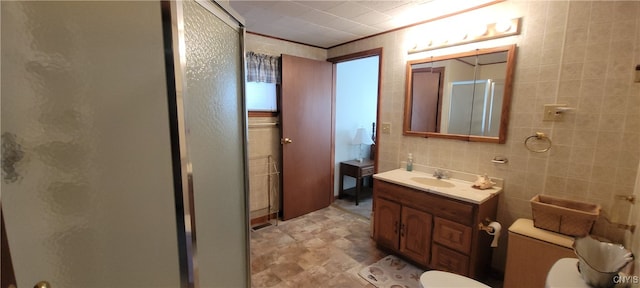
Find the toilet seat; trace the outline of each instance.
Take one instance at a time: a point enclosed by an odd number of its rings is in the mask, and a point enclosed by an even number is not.
[[[578,258],[563,258],[554,263],[547,275],[545,287],[546,288],[570,287],[575,288],[589,288],[589,287],[582,278],[578,271],[577,266]]]
[[[459,275],[447,272],[432,270],[423,273],[420,277],[420,283],[421,287],[425,288],[436,287],[472,287],[485,288],[489,288],[491,287],[484,284],[469,278]]]

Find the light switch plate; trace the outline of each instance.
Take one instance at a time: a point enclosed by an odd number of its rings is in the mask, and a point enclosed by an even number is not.
[[[390,134],[391,132],[391,123],[382,123],[381,128],[381,132],[384,134]]]
[[[566,104],[545,104],[544,106],[544,110],[543,121],[555,121],[562,120],[562,113],[558,113],[559,110],[556,108],[561,107],[565,107],[568,105]]]

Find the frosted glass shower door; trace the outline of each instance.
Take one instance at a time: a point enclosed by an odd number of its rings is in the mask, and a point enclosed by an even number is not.
[[[52,287],[181,287],[176,224],[162,27],[160,2],[143,1],[119,2],[72,1],[66,2],[2,1],[1,6],[1,121],[3,153],[2,206],[18,287],[32,287],[41,280],[49,281]]]
[[[182,65],[185,80],[184,95],[184,108],[188,157],[192,167],[197,247],[197,278],[201,287],[248,287],[248,234],[249,229],[245,185],[245,156],[244,111],[242,99],[243,80],[241,38],[243,34],[238,23],[229,18],[217,7],[206,1],[177,1],[176,5],[182,5],[184,28],[185,61]]]
[[[504,89],[504,80],[495,81],[490,79],[485,80],[467,81],[460,81],[451,83],[451,96],[448,133],[455,134],[497,137],[499,133]]]
[[[474,87],[475,81],[460,81],[451,83],[451,90],[449,116],[448,123],[449,121],[447,132],[453,134],[468,135],[470,131],[470,126],[474,100]]]

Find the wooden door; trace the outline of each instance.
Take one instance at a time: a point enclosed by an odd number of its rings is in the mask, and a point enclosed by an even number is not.
[[[400,220],[401,206],[397,203],[380,198],[375,198],[374,225],[374,238],[377,244],[394,249],[398,249],[399,239]]]
[[[400,231],[401,235],[400,240],[400,252],[417,262],[426,266],[429,262],[431,240],[432,222],[432,215],[428,213],[407,207],[402,207],[402,223]]]
[[[333,68],[331,63],[282,54],[281,112],[282,134],[282,165],[283,221],[329,206],[333,198],[332,187],[332,102]]]
[[[444,73],[444,68],[421,68],[412,70],[412,95],[411,130],[425,132],[440,132],[442,104],[442,97]]]

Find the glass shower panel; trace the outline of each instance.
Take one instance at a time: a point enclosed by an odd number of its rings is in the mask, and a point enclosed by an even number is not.
[[[452,82],[451,87],[451,100],[450,115],[448,129],[448,133],[455,134],[497,137],[499,133],[504,89],[504,80],[494,81],[490,79],[484,80]]]
[[[165,67],[160,3],[147,1],[116,2],[76,1],[4,1],[1,5],[1,103],[3,159],[2,204],[11,254],[19,287],[31,287],[41,280],[49,281],[52,287],[180,287],[178,252]]]
[[[187,131],[186,140],[192,168],[195,209],[195,221],[198,247],[197,252],[198,279],[201,287],[247,287],[247,244],[248,222],[246,212],[244,166],[244,115],[242,101],[242,54],[240,44],[242,34],[237,27],[230,26],[215,15],[210,10],[219,8],[193,1],[183,1],[184,37],[186,62],[183,68],[185,77],[184,104]]]
[[[447,133],[454,134],[468,135],[470,130],[470,126],[472,111],[473,107],[474,81],[460,81],[451,83],[451,92],[449,114],[449,123]]]
[[[489,118],[487,126],[487,132],[485,136],[496,137],[499,135],[500,126],[504,94],[505,84],[505,80],[496,80],[491,82],[490,98],[489,105],[490,105],[488,114],[490,118]]]
[[[488,112],[489,90],[491,88],[490,84],[490,80],[476,80],[474,88],[474,95],[472,100],[471,117],[471,121],[469,131],[469,135],[474,135],[485,136],[488,117],[487,112]]]

